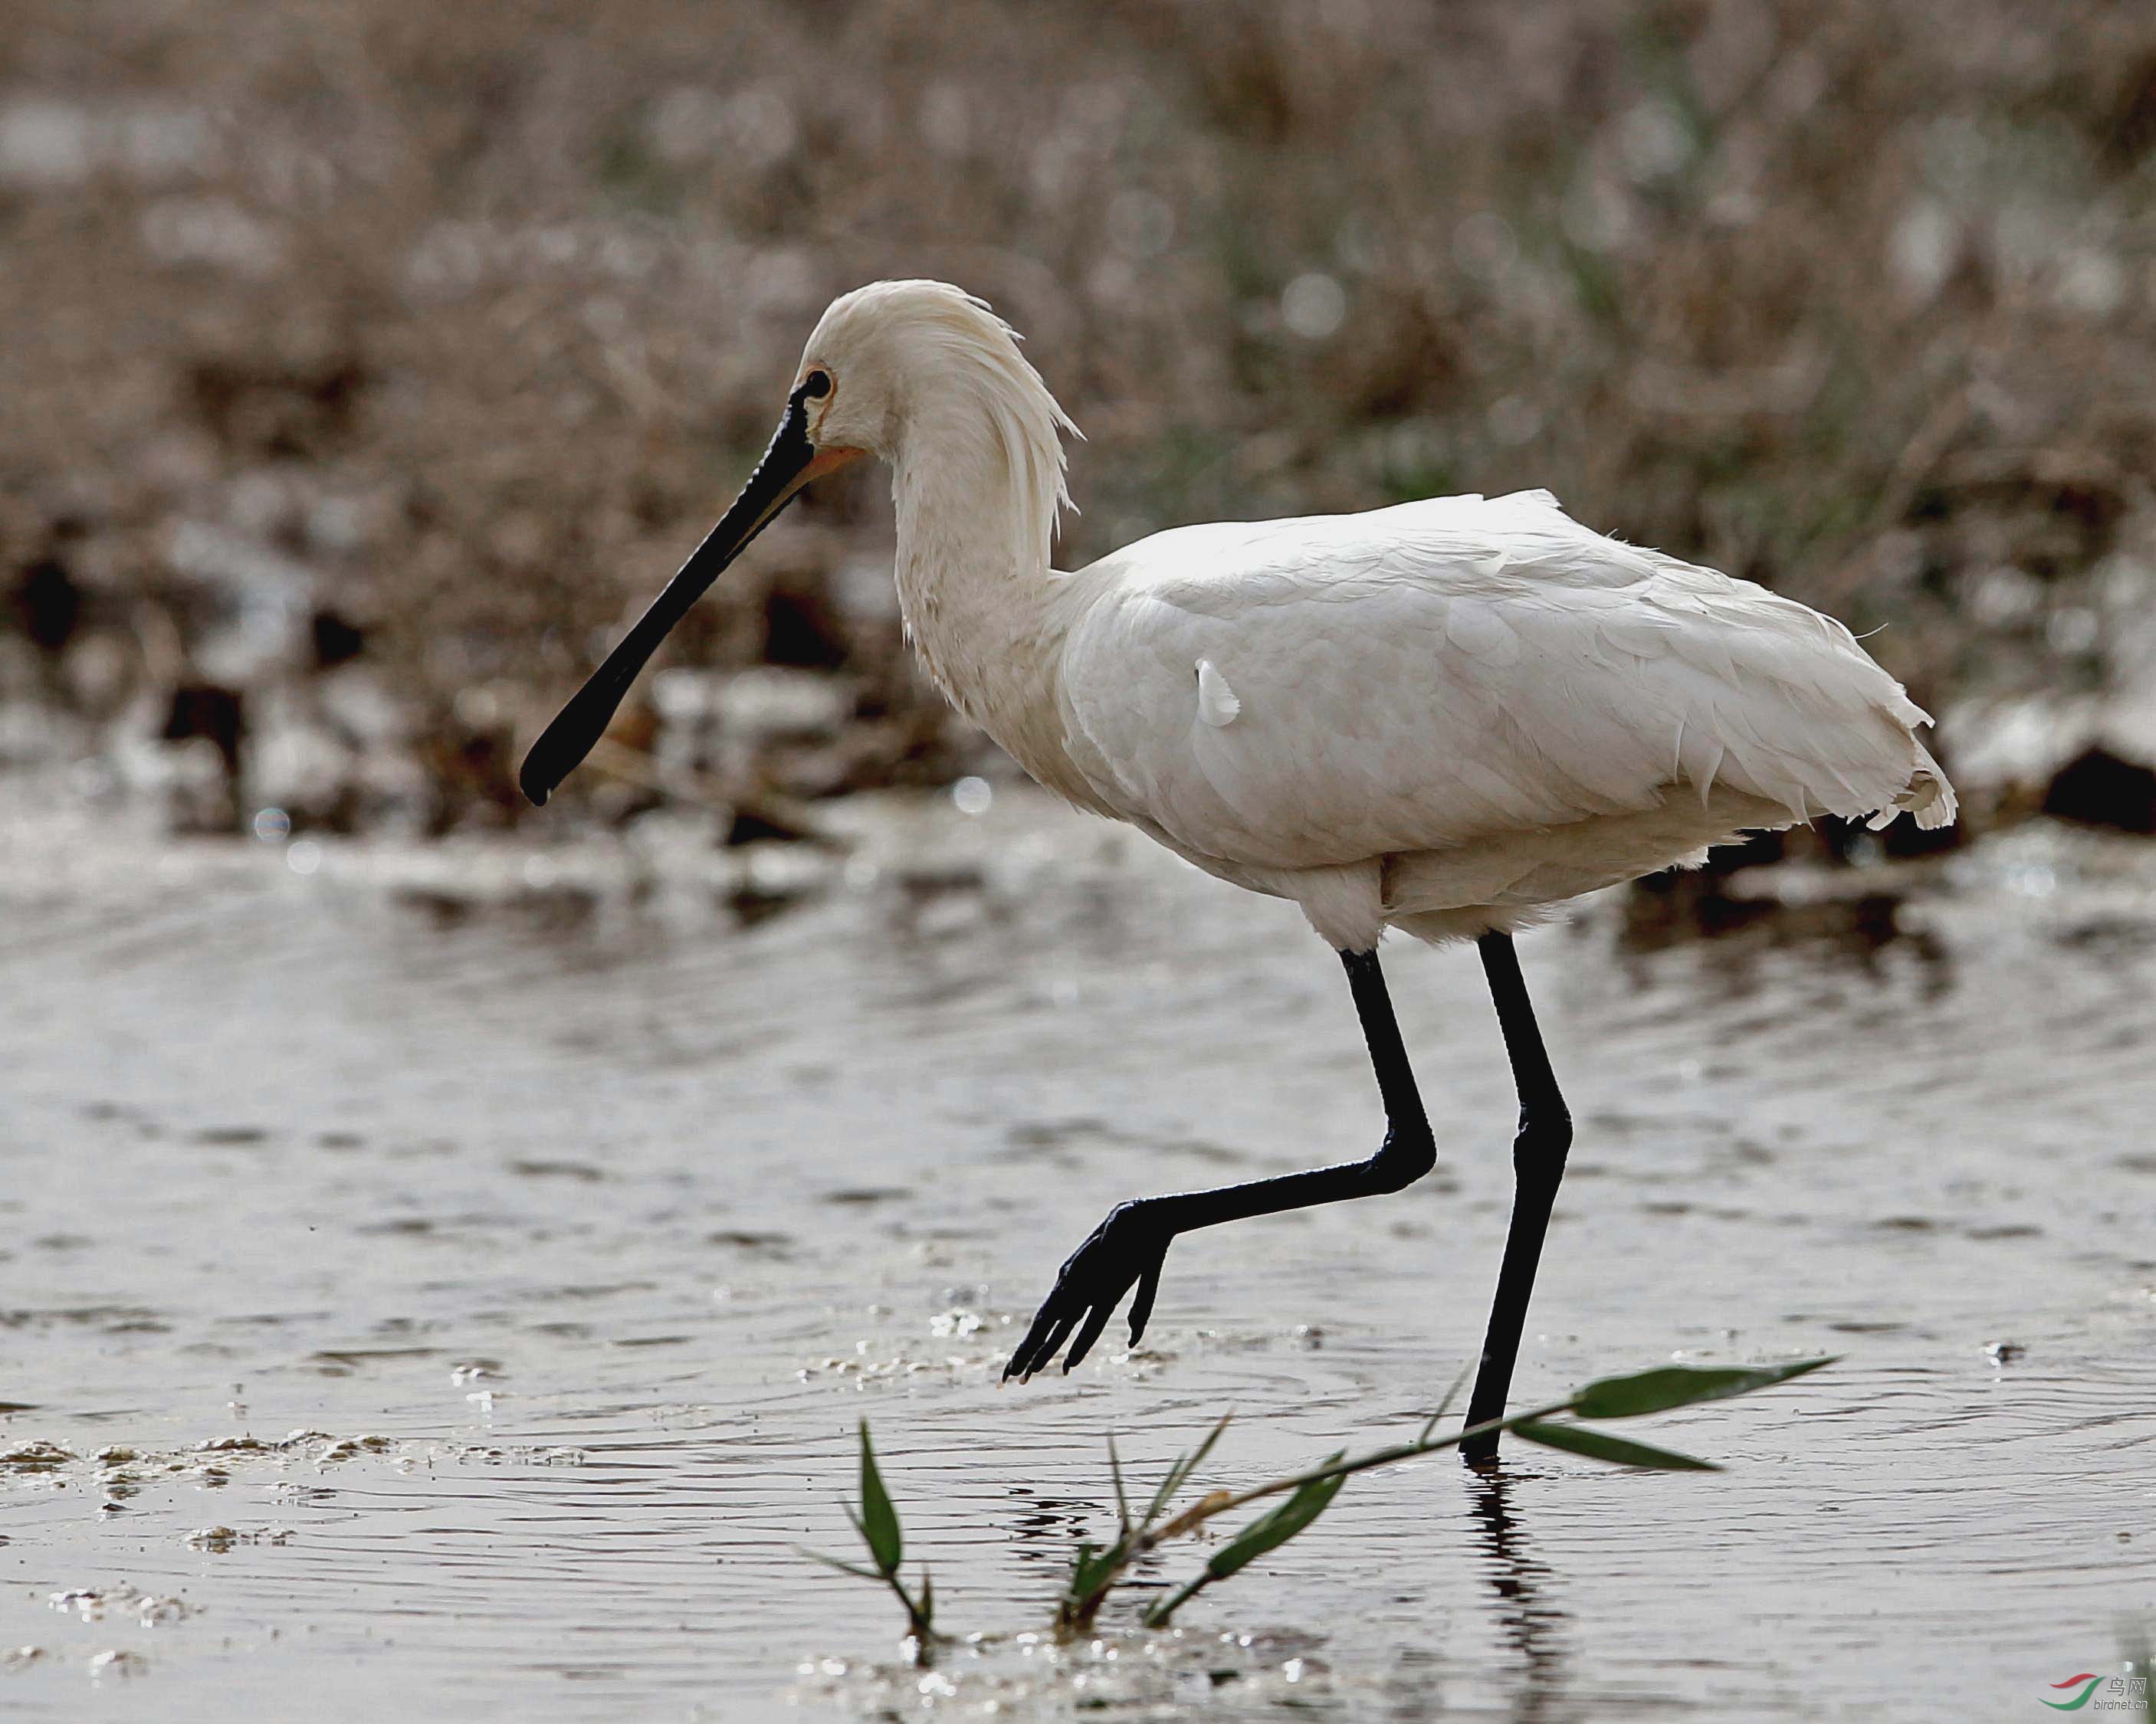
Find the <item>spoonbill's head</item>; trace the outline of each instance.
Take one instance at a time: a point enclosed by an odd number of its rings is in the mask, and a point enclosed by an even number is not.
[[[943,438],[982,424],[1014,444],[1008,453],[1024,458],[1037,448],[1049,450],[1060,474],[1059,431],[1073,428],[1020,351],[1015,333],[983,301],[950,285],[929,280],[877,282],[843,295],[828,307],[806,344],[794,387],[812,390],[806,433],[819,450],[851,449],[901,463],[918,430]]]
[[[955,456],[964,451],[991,459],[1005,476],[1016,549],[1045,557],[1064,490],[1060,430],[1075,430],[1019,348],[1015,334],[979,300],[940,281],[877,282],[841,296],[827,309],[807,343],[776,433],[742,492],[664,592],[533,746],[519,777],[527,798],[541,805],[598,741],[640,669],[688,608],[746,546],[811,481],[872,454],[891,462],[904,484],[916,444]]]

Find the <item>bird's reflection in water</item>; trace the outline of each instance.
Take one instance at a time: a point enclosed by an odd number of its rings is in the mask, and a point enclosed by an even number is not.
[[[1091,1532],[1096,1544],[1114,1537],[1112,1527],[1104,1532],[1096,1529],[1099,1506],[1086,1501],[1055,1498],[1028,1489],[1014,1489],[1009,1494],[1023,1506],[1011,1530],[1016,1558],[1022,1562],[1067,1568],[1075,1546]],[[1152,1565],[1145,1559],[1141,1559],[1140,1568]]]
[[[1569,1618],[1553,1600],[1550,1571],[1533,1556],[1530,1542],[1510,1500],[1514,1481],[1500,1458],[1469,1470],[1466,1480],[1471,1510],[1478,1526],[1476,1541],[1483,1573],[1496,1599],[1496,1620],[1502,1639],[1517,1657],[1522,1681],[1512,1716],[1525,1721],[1555,1717],[1566,1687]]]

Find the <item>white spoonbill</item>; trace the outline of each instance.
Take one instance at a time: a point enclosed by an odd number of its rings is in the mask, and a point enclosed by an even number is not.
[[[1837,622],[1755,585],[1599,535],[1570,520],[1547,492],[1434,498],[1358,515],[1190,526],[1156,534],[1072,573],[1051,567],[1051,540],[1067,497],[1060,433],[1076,430],[989,307],[954,286],[921,280],[871,284],[833,302],[809,337],[778,431],[743,491],[669,586],[532,747],[521,781],[541,804],[597,741],[642,665],[694,600],[808,480],[870,454],[892,467],[898,596],[913,644],[945,695],[1045,787],[1085,810],[1127,822],[1196,865],[1237,885],[1293,901],[1343,962],[1389,1125],[1370,1158],[1213,1190],[1144,1198],[1117,1206],[1068,1259],[1004,1374],[1029,1377],[1069,1342],[1065,1371],[1086,1356],[1127,1292],[1132,1345],[1146,1328],[1168,1247],[1178,1233],[1263,1213],[1399,1190],[1432,1168],[1435,1149],[1380,971],[1377,947],[1388,927],[1426,941],[1476,940],[1519,1091],[1515,1205],[1468,1421],[1501,1416],[1572,1127],[1522,983],[1512,933],[1567,898],[1700,857],[1710,844],[1831,813],[1939,826],[1955,818],[1955,793],[1915,731],[1928,719]]]

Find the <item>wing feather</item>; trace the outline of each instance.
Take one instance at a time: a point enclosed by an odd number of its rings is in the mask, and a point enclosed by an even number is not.
[[[1494,834],[1656,808],[1675,783],[1689,782],[1704,803],[1717,782],[1779,805],[1792,820],[1912,808],[1926,824],[1952,818],[1953,793],[1913,732],[1927,718],[1839,623],[1761,587],[1589,532],[1542,493],[1436,500],[1365,515],[1178,530],[1147,540],[1084,573],[1101,588],[1065,643],[1060,685],[1070,754],[1106,803],[1158,827],[1188,850],[1259,868],[1306,868],[1468,844]],[[1207,721],[1200,660],[1235,691],[1235,722]]]

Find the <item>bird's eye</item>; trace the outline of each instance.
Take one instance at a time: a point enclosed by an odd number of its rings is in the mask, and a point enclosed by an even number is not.
[[[828,372],[817,368],[808,373],[799,387],[799,393],[805,398],[820,398],[831,394],[832,381]]]

